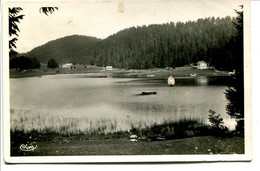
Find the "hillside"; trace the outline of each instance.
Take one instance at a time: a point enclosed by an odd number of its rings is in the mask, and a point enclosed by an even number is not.
[[[102,40],[92,37],[77,35],[73,35],[54,40],[49,42],[41,46],[35,48],[26,54],[28,55],[28,56],[37,58],[40,62],[45,63],[51,58],[53,58],[59,62],[60,63],[72,62],[75,63],[80,63],[85,60],[86,64],[90,62],[92,57],[92,53],[91,53],[94,47],[98,45],[96,44]]]
[[[122,68],[144,69],[151,68],[161,68],[169,66],[172,67],[182,66],[189,63],[194,63],[201,60],[207,61],[213,66],[219,69],[233,70],[232,61],[234,57],[230,43],[232,36],[236,35],[236,31],[233,25],[234,19],[229,17],[223,18],[213,18],[198,19],[197,21],[182,22],[161,24],[127,28],[116,33],[103,40],[91,37],[74,35],[58,39],[47,43],[34,49],[28,53],[29,56],[34,57],[45,63],[51,58],[55,59],[60,63],[69,62],[102,66],[111,65],[115,67]]]

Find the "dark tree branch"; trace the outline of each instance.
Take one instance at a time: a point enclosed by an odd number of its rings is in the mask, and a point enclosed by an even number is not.
[[[24,16],[26,15],[19,15],[19,14],[23,9],[20,7],[12,7],[14,8],[9,8],[9,36],[15,36],[19,37],[18,31],[19,33],[20,31],[20,30],[17,24],[18,23],[20,23],[20,20],[24,19]],[[9,40],[9,57],[17,55],[17,53],[14,49],[16,48],[16,42],[18,39],[16,38],[12,38],[14,39]],[[48,13],[52,14],[55,10],[58,10],[58,7],[42,7],[41,9],[40,7],[40,12],[42,12],[47,15],[48,15]]]
[[[46,15],[48,16],[48,13],[52,14],[55,10],[58,10],[58,7],[43,7],[39,9],[40,13],[42,12]]]

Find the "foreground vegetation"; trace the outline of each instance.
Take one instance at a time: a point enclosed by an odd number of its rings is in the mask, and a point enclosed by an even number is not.
[[[35,150],[26,152],[19,149],[19,147],[22,143],[22,140],[26,137],[17,134],[13,134],[13,137],[19,138],[20,141],[12,142],[11,147],[11,156],[71,156],[88,155],[86,156],[95,155],[160,155],[195,154],[244,154],[244,139],[241,137],[237,137],[237,136],[225,138],[212,136],[203,136],[180,139],[152,141],[139,140],[136,142],[130,142],[127,137],[127,133],[124,137],[122,135],[114,134],[98,136],[90,135],[64,136],[56,135],[57,136],[47,135],[42,135],[37,142],[37,147]],[[45,138],[49,140],[44,141]]]
[[[135,141],[131,142],[129,138],[132,134],[128,131],[124,131],[105,134],[107,135],[99,134],[86,134],[64,135],[51,132],[45,133],[41,133],[34,131],[27,133],[16,131],[11,133],[11,156],[51,156],[74,155],[143,155],[184,154],[244,154],[244,138],[230,133],[219,136],[213,136],[214,132],[210,132],[206,127],[203,128],[208,131],[204,132],[201,129],[199,134],[192,128],[187,129],[183,128],[184,134],[177,134],[176,138],[168,137],[169,139],[158,137],[158,134],[152,139],[140,137]],[[26,144],[29,146],[34,143],[38,147],[31,151],[23,151],[19,148],[22,144]],[[205,136],[196,136],[200,134],[205,134]],[[163,129],[160,125],[158,128]],[[212,136],[206,135],[208,133]]]
[[[168,139],[180,138],[191,137],[189,136],[214,135],[225,136],[230,133],[216,112],[208,116],[211,124],[206,124],[206,121],[196,118],[184,118],[178,119],[173,116],[166,118],[157,118],[143,117],[137,118],[126,116],[110,118],[111,117],[94,118],[82,117],[78,118],[67,116],[57,116],[37,115],[28,110],[17,110],[11,109],[10,119],[11,129],[11,134],[17,132],[38,136],[41,134],[58,134],[67,136],[76,135],[106,135],[112,133],[126,132],[138,135],[140,137],[147,139],[160,137]]]
[[[38,116],[34,118],[20,118],[19,120],[11,119],[11,156],[32,155],[110,155],[123,154],[127,155],[148,154],[221,154],[244,153],[244,138],[227,129],[223,124],[222,120],[214,112],[209,115],[212,124],[205,124],[201,120],[194,118],[189,119],[185,118],[177,121],[165,120],[161,123],[148,124],[143,121],[126,120],[127,124],[125,123],[121,125],[132,125],[128,128],[120,127],[119,121],[108,119],[102,119],[95,121],[71,118],[65,118],[62,120]],[[19,148],[22,144],[30,146],[37,145],[36,149],[29,151],[24,151]]]

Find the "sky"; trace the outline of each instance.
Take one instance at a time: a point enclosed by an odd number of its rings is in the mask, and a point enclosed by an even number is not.
[[[52,40],[70,35],[82,35],[91,36],[103,39],[123,29],[135,26],[138,26],[154,24],[160,24],[170,22],[185,22],[190,20],[193,21],[199,18],[214,17],[236,16],[234,9],[240,9],[239,6],[244,0],[172,0],[134,1],[121,0],[103,1],[96,1],[91,0],[87,1],[75,1],[53,2],[9,2],[7,6],[23,7],[21,14],[25,15],[24,19],[18,24],[20,30],[18,40],[16,44],[18,52],[23,53],[27,52],[38,46],[42,45]],[[60,8],[52,14],[47,16],[44,14],[39,12],[39,7],[56,6]]]

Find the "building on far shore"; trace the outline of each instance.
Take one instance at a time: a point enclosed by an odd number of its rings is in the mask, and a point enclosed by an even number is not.
[[[71,69],[71,67],[74,65],[71,63],[66,63],[62,65],[62,68]]]
[[[207,62],[203,61],[198,61],[197,64],[197,69],[203,70],[204,69],[208,69],[208,65]]]
[[[106,70],[113,70],[113,67],[111,66],[106,66]]]

